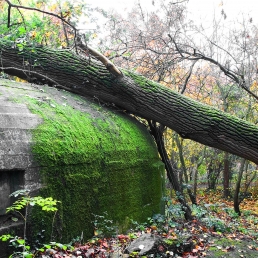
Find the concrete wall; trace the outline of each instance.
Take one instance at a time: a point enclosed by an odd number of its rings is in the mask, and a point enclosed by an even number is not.
[[[37,169],[31,169],[33,166],[33,157],[31,153],[32,134],[31,130],[41,123],[42,119],[38,116],[31,113],[25,104],[14,103],[9,101],[10,96],[9,87],[10,82],[6,80],[7,88],[1,86],[0,105],[0,215],[5,214],[5,210],[12,202],[14,200],[9,198],[9,194],[17,190],[26,188],[33,191],[39,188],[39,175]]]
[[[83,99],[70,93],[45,86],[38,86],[25,83],[19,83],[7,80],[0,80],[0,234],[9,233],[16,234],[15,231],[22,230],[22,225],[12,221],[11,216],[5,214],[5,210],[15,200],[8,198],[10,193],[19,189],[28,189],[34,194],[39,194],[46,197],[50,196],[61,201],[60,210],[56,217],[60,219],[55,226],[56,237],[66,241],[79,235],[83,230],[85,238],[92,234],[91,228],[92,213],[98,214],[107,211],[117,223],[127,223],[130,218],[142,220],[161,210],[160,200],[162,195],[164,165],[159,160],[155,144],[144,126],[118,109],[113,110],[108,107],[110,103],[95,103],[89,99]],[[31,216],[29,228],[33,234],[43,228],[51,233],[51,216],[50,222],[39,213],[35,212],[36,216]],[[41,220],[48,224],[40,224]],[[0,244],[0,251],[4,248]]]
[[[12,97],[10,90],[11,85],[16,85],[12,82],[7,80],[0,80],[0,235],[10,233],[23,236],[23,221],[14,222],[12,219],[12,215],[6,214],[6,208],[10,206],[15,200],[14,198],[10,198],[9,195],[15,191],[26,188],[34,191],[40,188],[40,180],[38,170],[35,166],[33,169],[33,157],[30,150],[32,141],[32,135],[31,130],[41,123],[42,119],[31,113],[25,104],[21,104],[10,101]],[[6,258],[11,253],[11,249],[9,249],[6,242],[0,242],[0,258]],[[19,88],[23,88],[21,84]]]

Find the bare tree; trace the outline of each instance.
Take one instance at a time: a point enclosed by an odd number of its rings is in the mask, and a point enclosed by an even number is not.
[[[184,40],[188,37],[175,37],[181,33],[176,31],[172,35],[173,29],[185,29],[187,25],[183,24],[184,8],[180,6],[168,5],[160,5],[167,15],[163,17],[153,13],[148,16],[138,7],[138,12],[131,13],[139,16],[143,22],[137,27],[133,27],[133,34],[126,34],[119,26],[118,20],[113,20],[114,31],[120,36],[116,38],[119,47],[109,50],[104,55],[89,46],[83,41],[83,37],[76,37],[75,49],[53,49],[40,45],[26,44],[21,50],[15,41],[7,41],[0,37],[1,65],[1,70],[9,74],[38,83],[47,83],[51,86],[62,88],[81,95],[93,96],[118,106],[150,121],[153,127],[158,122],[162,128],[166,126],[178,132],[181,137],[190,139],[243,157],[257,163],[258,142],[258,130],[256,126],[206,105],[194,101],[180,93],[186,91],[188,83],[197,63],[205,61],[216,66],[229,78],[235,81],[241,87],[255,96],[247,86],[246,81],[242,79],[243,74],[222,64],[200,50],[195,50],[196,45],[186,44]],[[121,60],[126,59],[129,68],[134,68],[133,63],[139,64],[139,70],[150,78],[168,85],[173,83],[175,69],[179,69],[182,63],[189,69],[173,84],[179,84],[177,92],[171,90],[140,75],[128,70],[119,68],[109,60],[116,56],[115,61],[125,67]],[[22,6],[15,6],[15,8],[22,8]],[[134,21],[133,16],[130,21]],[[130,26],[128,22],[124,24]]]

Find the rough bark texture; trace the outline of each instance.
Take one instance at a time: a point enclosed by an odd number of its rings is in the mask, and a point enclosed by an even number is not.
[[[223,183],[223,188],[224,192],[223,194],[224,198],[226,198],[230,197],[230,167],[229,154],[226,152],[224,155],[224,161],[223,178],[224,178]]]
[[[241,184],[241,182],[244,170],[245,164],[246,163],[245,159],[242,159],[241,162],[238,174],[238,178],[235,189],[234,198],[234,210],[240,217],[241,215],[241,213],[239,205],[240,205],[239,196]]]
[[[141,76],[127,71],[123,71],[123,76],[117,77],[111,74],[100,62],[88,57],[81,57],[66,50],[53,50],[41,47],[27,47],[19,50],[14,43],[7,43],[0,40],[0,57],[2,70],[10,74],[32,81],[47,83],[53,86],[66,88],[64,89],[74,92],[83,96],[91,96],[116,105],[147,119],[157,121],[179,133],[182,137],[191,139],[205,145],[214,147],[245,158],[258,164],[258,128],[254,125],[215,109],[192,100]]]
[[[167,172],[167,176],[175,191],[177,196],[178,201],[181,203],[184,214],[186,220],[192,220],[192,213],[190,208],[186,201],[183,193],[182,184],[179,184],[179,182],[177,178],[175,170],[173,168],[166,151],[164,141],[162,136],[164,131],[164,127],[161,123],[158,127],[156,123],[157,122],[149,121],[148,121],[150,129],[150,131],[154,138],[156,142],[159,153],[161,157],[162,161],[165,165],[165,168]]]

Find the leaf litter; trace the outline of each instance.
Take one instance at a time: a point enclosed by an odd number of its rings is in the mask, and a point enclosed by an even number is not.
[[[117,234],[111,237],[107,237],[96,235],[85,243],[77,242],[73,243],[73,248],[63,250],[57,247],[52,249],[51,255],[48,254],[48,249],[34,257],[46,258],[50,257],[57,258],[76,258],[74,257],[87,258],[125,258],[129,257],[133,258],[142,257],[146,258],[163,257],[180,257],[184,258],[201,257],[258,257],[258,217],[257,212],[258,200],[254,198],[244,200],[242,206],[243,216],[238,216],[234,213],[232,201],[221,198],[221,193],[215,192],[211,192],[198,197],[198,206],[193,208],[194,219],[191,221],[186,221],[180,214],[176,212],[179,204],[171,199],[169,208],[172,213],[165,216],[160,215],[149,219],[147,223],[140,224],[132,223],[134,227],[125,234]],[[127,253],[127,248],[137,239],[144,234],[149,234],[159,237],[160,240],[145,254],[139,255],[144,246],[140,244],[139,249],[131,253]],[[170,214],[178,214],[169,218]]]

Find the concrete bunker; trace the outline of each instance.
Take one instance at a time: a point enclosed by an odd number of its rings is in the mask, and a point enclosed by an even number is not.
[[[0,170],[0,215],[5,215],[6,213],[6,208],[10,206],[11,206],[14,201],[14,198],[9,198],[9,195],[14,192],[18,190],[24,189],[24,176],[25,170],[15,169],[11,169],[13,170]]]
[[[11,200],[7,201],[7,195],[16,189],[23,188],[31,190],[32,194],[47,197],[51,196],[61,202],[56,220],[54,233],[57,240],[68,241],[84,232],[85,238],[90,237],[92,233],[92,214],[101,214],[106,211],[118,226],[124,229],[129,226],[130,218],[141,222],[155,213],[160,213],[162,209],[161,198],[163,193],[164,165],[160,160],[153,140],[144,126],[111,103],[94,103],[93,99],[85,98],[58,89],[24,83],[19,83],[7,80],[0,80],[0,190],[3,194],[4,201],[1,207],[1,216],[3,216],[4,210]],[[31,212],[29,228],[32,236],[42,228],[46,229],[46,240],[52,230],[51,225],[52,215],[50,219],[38,210]],[[5,228],[6,232],[6,225],[2,224],[0,228]]]

